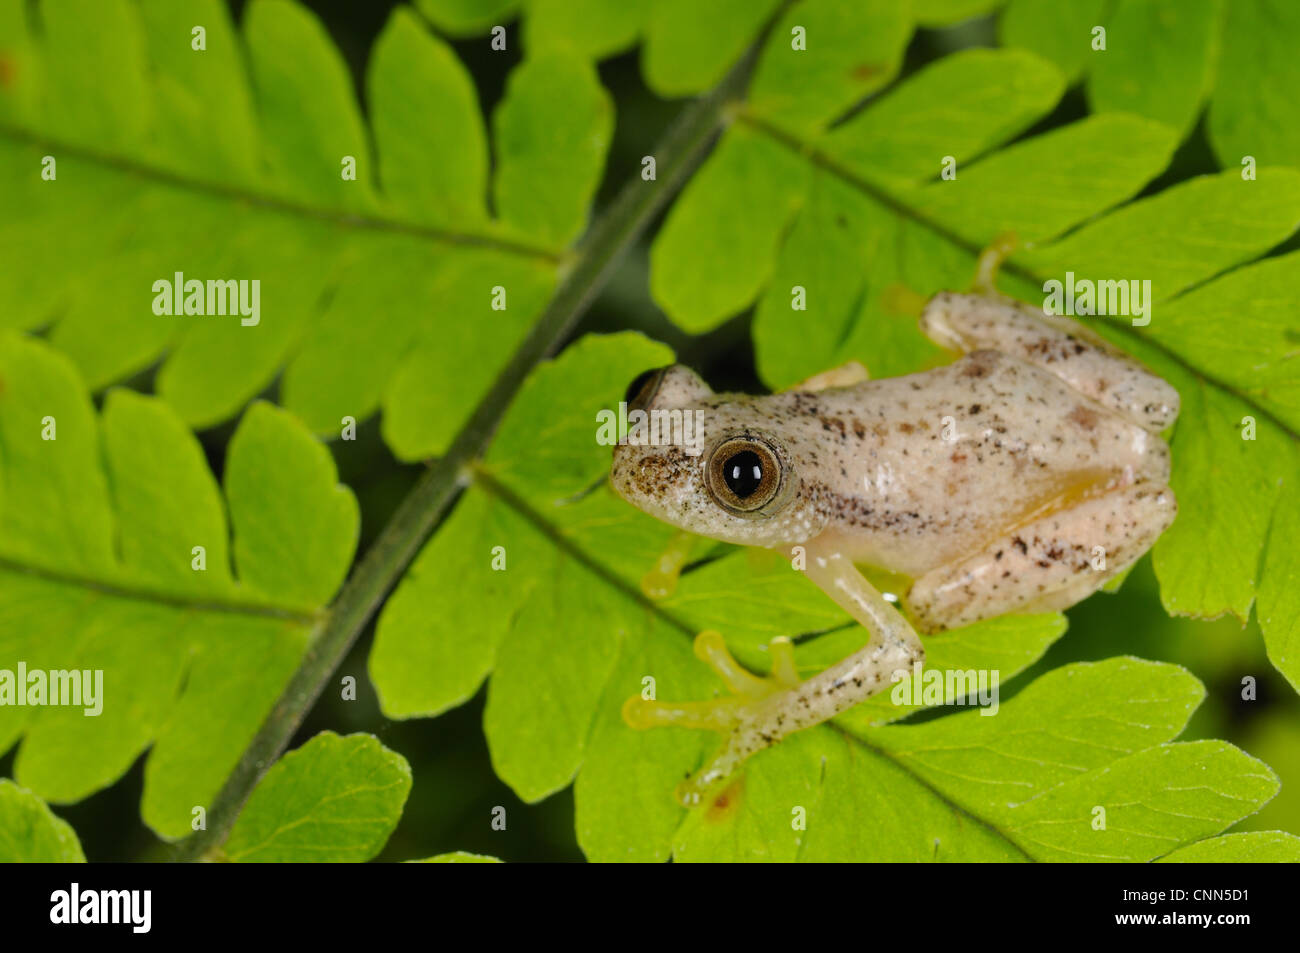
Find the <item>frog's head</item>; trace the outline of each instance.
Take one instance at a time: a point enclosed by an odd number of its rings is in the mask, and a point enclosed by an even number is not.
[[[644,373],[629,386],[627,398],[629,430],[627,442],[615,447],[610,481],[621,497],[652,516],[693,533],[742,545],[769,546],[802,542],[818,534],[825,525],[802,486],[797,455],[780,431],[780,417],[743,394],[715,394],[696,373],[680,364]]]

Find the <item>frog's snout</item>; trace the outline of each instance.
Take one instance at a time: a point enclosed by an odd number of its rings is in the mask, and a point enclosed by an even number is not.
[[[687,454],[679,446],[618,445],[614,449],[609,481],[618,495],[641,511],[673,525],[689,528],[689,521],[699,508],[698,471],[698,458]]]

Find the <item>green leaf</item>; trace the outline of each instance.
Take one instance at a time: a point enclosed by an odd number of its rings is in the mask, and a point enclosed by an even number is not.
[[[1300,492],[1296,492],[1295,474],[1300,471],[1300,463],[1293,459],[1285,493],[1280,493],[1272,524],[1258,595],[1257,613],[1261,627],[1265,633],[1269,658],[1275,667],[1284,674],[1296,690],[1300,692],[1300,592],[1292,581],[1300,577],[1300,550],[1293,542],[1300,537]]]
[[[130,0],[106,0],[87,12],[85,5],[67,0],[48,0],[40,9],[45,58],[46,96],[45,104],[49,109],[49,131],[56,137],[112,149],[129,145],[146,131],[152,117],[144,63],[144,32]],[[103,85],[101,77],[112,74],[118,81]],[[105,34],[114,40],[111,46],[103,41]]]
[[[1027,53],[973,50],[947,57],[910,78],[823,140],[829,165],[813,172],[803,208],[785,235],[766,294],[760,300],[754,324],[756,358],[763,379],[775,388],[787,387],[833,365],[842,352],[850,351],[879,376],[909,371],[940,353],[908,326],[880,311],[880,291],[898,278],[897,269],[904,269],[908,284],[946,281],[933,273],[943,249],[926,248],[909,255],[911,244],[928,238],[906,220],[894,220],[888,208],[853,184],[858,177],[878,181],[883,188],[900,189],[934,177],[944,154],[965,162],[1017,132],[1053,107],[1063,90],[1063,81],[1052,66]],[[959,274],[968,281],[969,261],[959,251],[957,261],[938,275]],[[790,293],[796,284],[806,290],[806,312],[792,311]],[[854,339],[855,328],[872,328],[869,353]]]
[[[1285,481],[1293,494],[1299,471],[1285,435],[1267,417],[1259,422],[1256,440],[1243,440],[1242,404],[1225,392],[1196,383],[1180,388],[1184,408],[1173,446],[1174,460],[1172,487],[1180,500],[1185,500],[1178,519],[1156,545],[1154,562],[1167,611],[1211,618],[1230,611],[1245,623],[1255,594],[1260,553],[1278,493]]]
[[[808,173],[801,162],[781,146],[739,127],[728,134],[685,189],[656,238],[651,251],[651,295],[682,329],[692,333],[706,332],[740,311],[766,283],[781,233],[798,207]]]
[[[1098,663],[1072,665],[1049,672],[1002,705],[995,717],[984,717],[982,711],[965,712],[925,723],[865,732],[866,739],[899,756],[924,777],[945,789],[961,782],[961,804],[980,811],[1005,811],[1036,802],[1065,782],[1084,777],[1116,760],[1175,738],[1204,697],[1204,689],[1190,673],[1174,666],[1122,657]]]
[[[920,25],[931,27],[938,27],[950,25],[974,17],[990,13],[1003,5],[1007,0],[911,0],[911,11]]]
[[[281,699],[273,717],[268,719],[212,806],[210,828],[186,841],[180,856],[191,861],[204,856],[225,839],[266,761],[282,748],[319,692],[410,560],[412,553],[451,509],[463,485],[476,471],[489,482],[492,477],[476,465],[488,448],[507,405],[524,381],[525,371],[539,361],[569,333],[583,309],[610,275],[610,265],[660,210],[676,184],[709,147],[729,92],[738,88],[746,72],[737,71],[709,97],[687,108],[662,146],[661,171],[667,184],[626,189],[596,226],[587,245],[565,263],[566,277],[556,299],[510,360],[511,373],[499,375],[465,427],[461,429],[448,454],[434,462],[412,493],[378,538],[374,554],[359,567],[320,626],[318,638]],[[531,445],[536,434],[526,435]]]
[[[1217,82],[1209,110],[1208,131],[1215,152],[1225,167],[1239,168],[1245,156],[1252,156],[1258,165],[1300,165],[1300,106],[1291,92],[1300,84],[1300,66],[1294,54],[1300,42],[1300,7],[1286,0],[1257,0],[1251,3],[1225,2],[1225,23]]]
[[[780,0],[713,0],[705,5],[688,0],[417,0],[416,5],[440,30],[455,36],[480,35],[508,22],[518,11],[522,20],[523,47],[528,57],[559,51],[600,60],[623,52],[641,40],[641,73],[648,88],[662,99],[700,94],[716,84],[733,66],[781,5]],[[823,110],[839,99],[846,106],[884,85],[896,72],[913,24],[907,4],[892,0],[805,0],[791,6],[764,46],[761,84],[769,93],[773,112],[798,124],[809,121],[807,110]],[[805,53],[795,53],[791,46],[793,26],[804,26],[809,44]],[[956,0],[967,5],[993,6],[990,0]],[[806,62],[791,70],[789,56],[806,57]],[[507,45],[517,42],[512,31],[507,33]],[[810,69],[819,79],[809,83]]]
[[[1095,62],[1095,58],[1106,54],[1092,50],[1094,28],[1105,24],[1103,14],[1108,8],[1108,0],[1055,0],[1049,4],[1038,0],[1009,0],[999,19],[998,36],[1002,46],[1028,49],[1055,63],[1071,82]]]
[[[501,859],[485,855],[476,854],[460,851],[446,853],[407,862],[417,863],[502,863]]]
[[[1062,784],[1051,795],[1013,814],[1009,833],[1039,859],[1057,861],[1142,861],[1154,859],[1181,842],[1222,830],[1271,799],[1281,787],[1275,774],[1264,764],[1223,741],[1196,741],[1150,748],[1114,762],[1099,776],[1087,776]],[[1101,831],[1092,830],[1097,806],[1107,809],[1107,827]]]
[[[442,226],[481,225],[487,220],[486,199],[488,160],[487,138],[472,77],[448,45],[421,27],[416,17],[398,7],[377,41],[369,64],[367,81],[381,178],[389,195]],[[445,150],[443,143],[456,142],[456,150]],[[428,157],[441,154],[441,162],[430,163]]]
[[[0,863],[55,863],[86,862],[80,843],[72,827],[54,814],[40,798],[6,779],[0,779]]]
[[[897,73],[913,26],[903,6],[893,0],[808,0],[789,9],[775,28],[758,63],[749,89],[749,102],[755,114],[794,130],[805,131],[816,129],[869,94],[887,85]],[[798,27],[803,30],[804,47],[795,49],[794,32]]]
[[[999,41],[1005,46],[1029,49],[1056,63],[1072,81],[1086,74],[1088,99],[1094,111],[1117,110],[1145,115],[1176,127],[1183,136],[1191,132],[1205,100],[1209,100],[1207,131],[1213,151],[1225,169],[1241,169],[1248,156],[1252,165],[1300,165],[1300,109],[1290,92],[1300,79],[1293,53],[1300,41],[1300,8],[1288,0],[1125,0],[1119,4],[1101,0],[1010,0],[999,21]],[[1105,29],[1106,49],[1094,49],[1097,28]]]
[[[1064,78],[1053,64],[1023,51],[972,49],[958,52],[932,63],[888,91],[881,99],[834,130],[823,143],[827,156],[858,175],[887,183],[917,185],[939,174],[942,157],[950,155],[961,164],[1009,139],[1052,110],[1066,87]]]
[[[1183,291],[1248,261],[1292,235],[1300,218],[1300,172],[1284,168],[1269,168],[1258,182],[1245,182],[1236,171],[1193,178],[1118,209],[1083,226],[1050,246],[1027,252],[1018,259],[1037,275],[1063,280],[1067,270],[1079,276],[1140,274],[1152,283],[1152,297],[1162,305],[1152,313],[1153,323],[1142,330],[1173,350],[1197,346],[1206,338],[1218,354],[1231,338],[1233,349],[1254,348],[1231,363],[1235,368],[1259,361],[1280,345],[1280,321],[1268,311],[1287,287],[1285,266],[1262,263],[1206,287],[1203,292],[1176,298]],[[1224,308],[1247,309],[1248,320],[1259,323],[1251,336],[1236,335],[1222,323],[1202,318],[1204,305],[1219,308],[1216,318],[1225,317]],[[1187,357],[1204,357],[1204,353],[1187,352]]]
[[[765,282],[786,225],[806,196],[816,166],[759,126],[733,130],[679,198],[652,249],[652,291],[657,301],[683,329],[696,332],[713,327],[750,304]],[[1043,241],[1132,195],[1167,162],[1175,141],[1167,127],[1119,114],[1092,118],[1025,142],[974,164],[954,181],[936,182],[913,192],[911,214],[928,221],[936,219],[975,243],[1011,229],[1027,241]],[[987,116],[1003,134],[1011,132],[1003,115]],[[879,211],[871,215],[873,232],[887,222]],[[854,184],[856,169],[846,168],[836,176]],[[1012,124],[1024,121],[1027,112],[1015,107]]]
[[[335,471],[329,451],[298,426],[288,414],[258,403],[249,410],[229,444],[225,482],[235,534],[234,557],[247,590],[292,605],[311,607],[325,604],[341,584],[356,546],[360,514],[352,491],[335,483]]]
[[[494,663],[497,643],[514,627],[516,614],[529,600],[539,565],[551,564],[556,572],[573,566],[570,558],[554,550],[543,529],[498,497],[477,487],[471,489],[441,531],[426,545],[380,615],[369,667],[385,714],[391,717],[437,714],[470,698]],[[527,482],[534,493],[542,495],[548,509],[584,491],[607,453],[593,441],[598,405],[588,396],[589,413],[565,417],[567,428],[528,414],[549,415],[554,405],[536,378],[526,384],[487,461],[488,471],[507,474],[523,448],[534,447],[548,460]],[[660,345],[630,334],[590,340],[578,352],[591,355],[580,371],[603,384],[606,392],[620,392],[639,370],[668,363],[672,354]],[[494,609],[489,614],[463,600],[466,593],[480,593]],[[602,617],[578,600],[576,619],[596,620]],[[542,365],[541,380],[555,379],[554,365]],[[429,615],[428,605],[444,606],[442,618]],[[555,633],[558,638],[578,624],[572,620]],[[587,500],[577,508],[590,512],[597,500]],[[545,620],[538,619],[537,637],[545,634]],[[666,527],[654,535],[665,541],[670,532]],[[618,523],[600,528],[617,535]],[[599,683],[578,691],[600,691]],[[621,513],[624,522],[635,514]]]
[[[1094,116],[1012,146],[977,163],[950,182],[935,182],[916,194],[916,212],[938,221],[976,243],[1006,231],[1013,231],[1026,244],[1048,240],[1097,213],[1132,197],[1168,162],[1177,140],[1169,128],[1160,124],[1119,113]]]
[[[653,0],[620,0],[614,4],[607,0],[531,0],[527,7],[528,14],[524,22],[524,47],[532,53],[558,49],[569,49],[581,55],[595,59],[603,58],[625,50],[636,42],[647,20]]]
[[[6,331],[0,338],[0,616],[0,658],[24,662],[29,670],[102,670],[99,714],[86,715],[87,707],[0,707],[0,751],[24,737],[14,765],[17,781],[53,803],[77,801],[117,780],[149,745],[142,810],[145,821],[166,838],[189,833],[192,809],[213,797],[297,665],[320,608],[331,598],[353,558],[359,517],[352,493],[337,485],[332,459],[288,413],[265,404],[252,406],[234,433],[224,469],[224,498],[196,440],[164,402],[125,391],[111,391],[99,416],[70,363],[46,344]]]
[[[381,850],[398,823],[413,780],[407,759],[383,746],[373,735],[357,734],[341,736],[329,731],[317,735],[300,748],[284,756],[268,771],[250,797],[224,848],[226,859],[237,862],[363,862],[371,859]]]
[[[664,98],[685,96],[703,91],[716,84],[751,42],[764,22],[778,6],[779,0],[716,0],[705,5],[690,0],[657,0],[651,8],[641,55],[642,71],[647,84],[653,92]]]
[[[0,120],[7,122],[28,122],[37,110],[41,86],[39,79],[39,62],[30,39],[29,8],[22,0],[0,0],[0,58],[6,78],[0,97]]]
[[[355,188],[340,189],[340,157],[352,156],[363,169],[373,168],[366,131],[343,58],[316,17],[293,0],[260,0],[250,5],[244,20],[244,30],[261,123],[266,128],[266,156],[279,193],[300,201],[337,205],[350,211],[372,211],[374,204],[370,175],[358,175]]]
[[[258,179],[257,147],[259,136],[252,93],[247,82],[231,81],[242,75],[240,46],[225,6],[216,0],[202,0],[184,5],[148,0],[138,5],[146,42],[155,71],[154,107],[159,111],[152,129],[157,141],[148,154],[151,162],[180,174],[192,173],[205,179],[220,178],[232,185],[249,185]],[[198,56],[185,40],[197,22],[206,29],[206,49]],[[206,141],[208,148],[193,150],[193,141]]]
[[[590,732],[591,714],[617,661],[622,642],[640,635],[645,626],[621,593],[606,586],[584,566],[560,561],[544,592],[524,602],[499,644],[484,717],[484,729],[489,739],[494,770],[526,801],[537,801],[569,784],[580,762]],[[599,632],[598,638],[573,641],[570,632]]]
[[[1216,56],[1221,10],[1219,0],[1132,0],[1117,5],[1108,23],[1106,53],[1097,57],[1088,81],[1089,102],[1094,112],[1119,111],[1143,115],[1184,131],[1193,123],[1209,90]]]
[[[1266,863],[1292,863],[1300,861],[1300,838],[1287,832],[1252,832],[1229,834],[1196,842],[1160,858],[1160,862],[1179,863],[1227,863],[1231,862]]]
[[[668,792],[706,757],[711,739],[697,732],[674,728],[647,732],[630,732],[619,714],[626,699],[644,691],[647,677],[655,679],[656,688],[694,698],[708,698],[717,688],[716,679],[698,662],[681,630],[663,621],[641,615],[639,628],[625,638],[617,663],[607,675],[602,692],[583,713],[591,730],[574,789],[578,842],[591,861],[618,862],[665,861],[672,855],[672,838],[682,822],[683,812]]]
[[[1300,287],[1300,254],[1295,252],[1237,269],[1218,280],[1190,291],[1170,304],[1148,328],[1149,336],[1180,360],[1220,386],[1275,415],[1293,434],[1300,429],[1300,380],[1294,365],[1298,329],[1286,310]],[[1267,183],[1265,200],[1273,200],[1278,209],[1261,215],[1256,240],[1260,245],[1286,237],[1300,222],[1300,179],[1288,170],[1279,170],[1277,180]],[[1225,228],[1223,242],[1231,241],[1232,233]],[[1246,209],[1261,201],[1256,199],[1244,201]]]
[[[25,4],[2,0],[0,57],[15,80],[0,84],[0,174],[11,184],[0,229],[0,253],[11,265],[0,278],[0,324],[25,329],[50,327],[49,339],[73,359],[94,390],[156,368],[154,388],[194,428],[225,422],[279,379],[283,402],[318,434],[331,434],[382,409],[385,436],[401,459],[416,460],[442,452],[551,296],[564,248],[583,230],[612,134],[612,105],[585,57],[565,49],[530,57],[518,70],[494,116],[496,219],[488,215],[488,140],[470,75],[452,52],[405,7],[395,8],[366,66],[367,123],[342,56],[317,18],[296,0],[252,0],[237,31],[222,0],[199,0],[191,7],[133,0],[45,0],[38,9],[40,32],[27,20]],[[164,314],[155,286],[180,274],[184,280],[258,282],[257,315],[211,301],[215,314]],[[190,49],[193,22],[206,25],[206,49]],[[41,178],[46,154],[57,162],[55,179]],[[497,333],[479,334],[478,322],[490,323]]]
[[[578,236],[585,224],[585,211],[598,183],[613,129],[613,107],[592,66],[570,57],[552,55],[529,60],[511,75],[506,97],[493,118],[498,157],[493,194],[502,220],[560,249]]]
[[[456,36],[472,35],[486,30],[495,25],[502,25],[512,19],[516,8],[520,5],[520,0],[416,0],[416,5],[420,12],[443,31]]]

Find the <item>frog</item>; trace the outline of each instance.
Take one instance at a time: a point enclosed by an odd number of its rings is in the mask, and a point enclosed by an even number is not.
[[[1177,516],[1166,433],[1179,415],[1179,394],[1168,382],[1085,326],[999,293],[994,279],[1007,247],[996,243],[979,258],[975,282],[964,292],[943,291],[924,301],[919,330],[951,356],[950,362],[899,377],[872,379],[862,363],[854,360],[772,395],[716,393],[691,369],[679,363],[644,373],[628,389],[632,409],[694,411],[698,446],[624,444],[614,448],[609,480],[618,495],[635,507],[691,536],[786,552],[792,563],[867,632],[862,649],[802,680],[789,636],[769,643],[770,671],[761,677],[740,665],[716,629],[697,634],[694,653],[717,674],[729,694],[707,700],[672,702],[633,696],[623,707],[623,719],[635,730],[672,725],[720,733],[719,750],[676,788],[677,799],[689,807],[729,787],[749,758],[792,733],[832,719],[924,665],[923,636],[1006,615],[1065,610],[1100,589],[1146,553]],[[870,579],[903,580],[886,593]]]

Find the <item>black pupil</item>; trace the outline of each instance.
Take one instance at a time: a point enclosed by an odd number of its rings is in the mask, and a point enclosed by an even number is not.
[[[745,499],[752,495],[760,486],[763,478],[762,460],[755,452],[747,450],[732,455],[724,465],[724,480],[731,491],[738,499]]]

